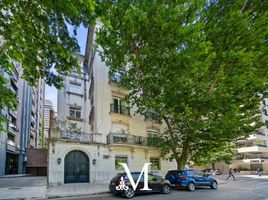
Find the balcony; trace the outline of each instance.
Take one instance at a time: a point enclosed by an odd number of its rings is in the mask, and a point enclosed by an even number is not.
[[[93,142],[93,134],[90,134],[81,132],[65,131],[60,131],[60,138],[66,140],[72,141],[89,142]]]
[[[267,156],[263,156],[259,154],[253,155],[255,154],[250,154],[248,155],[240,155],[235,157],[235,160],[239,160],[252,159],[268,159],[268,157]]]
[[[112,144],[127,145],[142,146],[149,147],[147,146],[155,147],[156,145],[156,138],[150,138],[139,136],[134,135],[130,134],[118,133],[109,133],[109,135],[107,135],[107,144]]]
[[[11,110],[10,108],[9,110],[9,114],[13,116],[13,117],[17,119],[17,113],[18,115],[17,109]]]
[[[17,151],[16,150],[16,143],[15,142],[11,140],[7,140],[6,146],[6,150],[13,152]]]
[[[8,126],[8,131],[12,133],[14,135],[16,135],[18,131],[17,126],[12,123],[9,123]]]
[[[121,106],[113,104],[110,104],[110,111],[111,113],[115,113],[123,115],[130,116],[130,108],[125,106]]]
[[[17,83],[18,85],[18,80],[16,76],[14,74],[14,76],[10,78],[10,80],[14,87],[15,85],[16,89],[18,87]]]
[[[254,153],[263,152],[268,152],[268,150],[267,146],[263,145],[259,145],[255,144],[255,145],[243,147],[241,147],[237,149],[238,153],[251,153],[249,152],[253,153],[256,152]]]

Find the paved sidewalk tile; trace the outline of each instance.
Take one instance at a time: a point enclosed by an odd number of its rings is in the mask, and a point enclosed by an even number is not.
[[[0,199],[23,199],[40,198],[46,198],[47,188],[46,186],[41,186],[39,187],[22,187],[0,188]]]

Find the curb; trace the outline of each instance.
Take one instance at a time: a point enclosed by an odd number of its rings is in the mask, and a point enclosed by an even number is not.
[[[24,177],[31,176],[31,174],[17,174],[15,175],[8,175],[0,176],[0,180],[2,178],[13,178]]]
[[[99,192],[91,193],[83,194],[67,195],[50,195],[45,198],[41,199],[37,199],[40,200],[50,199],[57,198],[65,198],[80,197],[92,195],[108,194],[111,192],[107,191],[104,191],[106,192]]]

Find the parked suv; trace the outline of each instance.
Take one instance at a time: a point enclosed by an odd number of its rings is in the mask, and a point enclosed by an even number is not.
[[[128,177],[126,173],[119,173],[112,179],[109,185],[109,188],[112,193],[115,193],[121,195],[121,196],[126,198],[130,198],[134,197],[135,194],[140,193],[145,193],[160,192],[164,194],[169,194],[171,189],[171,185],[169,181],[162,178],[158,176],[156,176],[152,174],[148,174],[148,187],[152,190],[147,191],[145,190],[141,190],[144,186],[144,175],[141,177],[138,185],[135,192],[131,185]],[[120,185],[121,179],[122,176],[126,186],[128,186],[128,190],[116,190],[116,187]],[[140,175],[140,172],[131,172],[131,174],[135,183],[136,183]]]
[[[168,172],[165,177],[165,179],[169,180],[171,184],[175,185],[177,187],[182,188],[186,188],[190,191],[193,191],[197,188],[195,187],[204,186],[208,186],[213,189],[217,189],[218,185],[217,181],[213,178],[209,177],[201,171],[195,170],[171,170],[173,171],[168,171]]]

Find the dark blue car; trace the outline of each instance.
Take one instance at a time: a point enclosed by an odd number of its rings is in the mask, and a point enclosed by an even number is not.
[[[201,171],[195,170],[171,170],[166,174],[165,179],[169,180],[171,184],[176,186],[180,188],[186,188],[190,191],[194,191],[197,187],[202,186],[208,186],[212,189],[217,189],[218,185],[217,181],[214,178],[210,177],[209,177]]]

